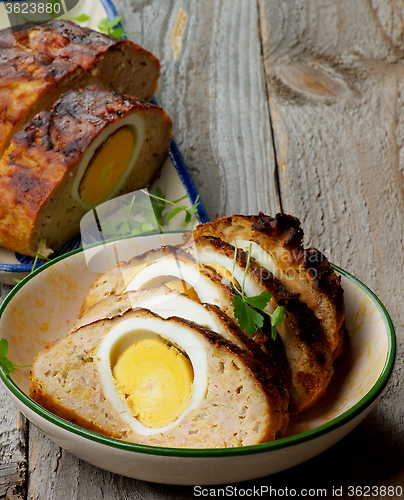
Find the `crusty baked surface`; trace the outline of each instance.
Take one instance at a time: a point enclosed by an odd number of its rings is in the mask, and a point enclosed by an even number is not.
[[[141,118],[145,127],[145,136],[143,144],[134,166],[123,187],[115,196],[139,189],[151,182],[167,156],[171,137],[172,122],[160,107],[143,102],[133,97],[120,95],[97,87],[87,87],[81,90],[68,91],[55,104],[51,110],[41,112],[15,136],[0,164],[0,245],[27,255],[37,252],[42,235],[44,242],[41,253],[45,255],[47,249],[56,250],[79,232],[80,219],[88,210],[71,197],[71,189],[81,161],[90,144],[108,126],[133,113]]]
[[[120,93],[132,95],[142,100],[150,101],[157,87],[157,83],[160,72],[160,63],[152,54],[131,42],[102,34],[87,28],[83,28],[68,20],[54,20],[44,23],[22,25],[19,31],[6,30],[0,31],[0,158],[14,134],[39,112],[49,108],[64,91],[90,84],[96,84]]]

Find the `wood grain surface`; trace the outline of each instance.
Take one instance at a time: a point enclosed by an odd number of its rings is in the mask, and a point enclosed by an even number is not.
[[[345,498],[364,498],[359,494],[348,497],[348,486],[404,486],[404,407],[403,369],[404,303],[402,290],[404,269],[404,3],[398,0],[113,0],[127,32],[137,32],[128,37],[154,53],[162,62],[162,76],[156,97],[174,121],[174,136],[210,217],[261,211],[274,214],[280,210],[300,217],[306,234],[306,243],[321,249],[331,261],[357,276],[378,294],[391,316],[397,333],[398,351],[394,374],[387,390],[373,412],[352,433],[325,453],[291,470],[243,484],[237,487],[308,488],[328,491],[299,498],[338,498],[332,488],[343,488]],[[160,485],[133,480],[97,469],[60,449],[20,416],[0,388],[0,423],[1,433],[0,498],[21,499],[195,499],[193,488]],[[382,493],[372,498],[386,498]]]

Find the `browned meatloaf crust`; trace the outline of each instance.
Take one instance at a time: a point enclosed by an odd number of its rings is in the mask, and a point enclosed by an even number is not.
[[[117,92],[134,96],[142,100],[149,101],[155,92],[160,71],[160,63],[152,54],[131,42],[102,34],[87,28],[83,28],[68,20],[54,20],[36,25],[28,23],[15,32],[10,29],[0,31],[0,158],[11,141],[12,136],[39,112],[50,108],[63,92],[90,84],[95,84]]]
[[[41,254],[49,254],[51,250],[56,250],[78,233],[80,220],[89,209],[72,197],[72,186],[83,156],[93,142],[103,133],[107,133],[106,127],[112,126],[134,113],[144,123],[144,139],[133,168],[116,196],[146,186],[154,177],[166,158],[171,138],[172,122],[160,107],[142,102],[135,98],[121,95],[95,87],[90,87],[79,91],[67,91],[50,111],[41,112],[15,136],[0,164],[0,245],[24,254],[38,251],[41,234],[43,238]]]
[[[254,358],[238,347],[210,330],[178,318],[163,319],[144,309],[128,310],[120,316],[95,322],[76,331],[44,348],[35,359],[31,372],[30,396],[41,405],[59,416],[88,429],[113,437],[138,443],[162,446],[200,448],[250,445],[275,439],[284,425],[282,402],[277,389]],[[101,342],[108,332],[123,321],[138,318],[157,318],[164,323],[168,321],[190,329],[200,340],[207,354],[208,366],[208,387],[206,396],[197,407],[193,409],[176,425],[168,429],[148,436],[139,434],[130,428],[110,402],[104,391],[96,364],[97,353]]]

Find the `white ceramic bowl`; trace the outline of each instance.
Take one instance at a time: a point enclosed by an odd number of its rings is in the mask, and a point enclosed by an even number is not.
[[[313,409],[291,419],[286,437],[277,441],[253,446],[222,449],[176,449],[137,445],[102,436],[74,425],[45,410],[28,397],[29,369],[18,369],[7,377],[0,368],[0,377],[11,398],[24,415],[55,442],[83,460],[109,471],[138,479],[168,484],[189,485],[214,485],[249,480],[282,471],[310,459],[333,445],[346,435],[365,418],[376,404],[387,384],[393,369],[395,353],[395,334],[390,318],[380,301],[366,286],[344,271],[335,267],[336,271],[342,275],[342,284],[345,290],[346,320],[349,336],[345,350],[335,365],[335,374],[324,399]],[[49,342],[66,334],[75,321],[84,296],[96,276],[97,262],[103,262],[97,256],[98,249],[93,249],[91,253],[76,250],[45,265],[27,277],[11,291],[0,308],[0,335],[9,341],[9,357],[16,365],[30,365],[34,357]],[[112,259],[127,260],[134,255],[163,244],[159,235],[116,241],[114,252],[107,253]],[[164,243],[177,243],[179,235],[164,235]]]

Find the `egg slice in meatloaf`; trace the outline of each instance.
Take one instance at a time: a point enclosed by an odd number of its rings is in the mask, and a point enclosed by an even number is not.
[[[83,28],[68,20],[53,20],[40,24],[28,23],[17,28],[0,31],[0,158],[16,132],[17,132],[39,112],[50,108],[60,95],[70,89],[80,88],[86,85],[98,85],[117,92],[134,96],[142,100],[149,101],[157,88],[157,83],[160,72],[160,63],[152,54],[131,42],[102,34],[87,28]]]
[[[288,293],[299,294],[299,300],[308,306],[319,320],[325,338],[335,360],[343,349],[343,341],[346,334],[343,292],[339,279],[326,258],[321,252],[313,248],[305,249],[302,244],[303,232],[298,219],[287,214],[278,214],[274,217],[261,214],[248,216],[238,215],[226,217],[198,226],[193,234],[194,238],[202,236],[214,236],[234,246],[236,241],[238,247],[246,251],[251,243],[251,255],[262,268],[267,269],[278,279]]]
[[[0,245],[29,256],[37,252],[42,241],[40,254],[46,256],[59,249],[79,231],[80,220],[87,211],[110,198],[145,187],[152,181],[167,156],[171,138],[172,122],[161,108],[131,97],[104,90],[99,87],[92,86],[85,89],[68,91],[57,101],[50,111],[41,112],[15,136],[0,164]]]
[[[279,416],[281,403],[278,391],[254,358],[246,352],[211,330],[176,317],[165,319],[145,309],[134,309],[109,319],[102,319],[82,327],[45,348],[36,356],[31,371],[30,396],[43,407],[65,419],[98,433],[136,443],[170,447],[211,448],[251,445],[275,439],[284,422]]]
[[[196,301],[213,303],[228,315],[232,317],[232,292],[228,287],[221,283],[221,278],[210,268],[203,269],[191,255],[178,247],[168,245],[150,250],[127,261],[119,262],[104,273],[100,274],[90,287],[83,301],[79,317],[86,313],[86,310],[109,295],[118,296],[128,291],[158,287],[163,285],[186,294]]]
[[[273,383],[278,390],[281,401],[281,406],[279,411],[280,427],[278,433],[278,437],[282,436],[286,429],[289,418],[289,385],[290,375],[282,343],[279,339],[272,343],[267,350],[261,349],[251,336],[242,331],[236,322],[223,313],[218,306],[207,303],[201,303],[180,292],[171,289],[167,286],[163,285],[158,287],[126,292],[120,295],[108,295],[82,312],[73,329],[92,323],[97,320],[109,318],[120,315],[133,308],[140,307],[147,309],[165,318],[175,316],[208,328],[245,351],[255,359],[260,368]]]

